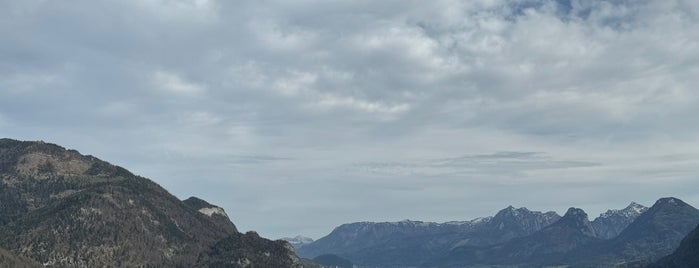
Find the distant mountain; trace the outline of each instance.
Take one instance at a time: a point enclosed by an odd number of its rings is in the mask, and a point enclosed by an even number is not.
[[[183,202],[152,181],[135,175],[125,169],[56,145],[42,142],[25,142],[0,138],[0,245],[14,254],[33,259],[46,266],[73,267],[147,267],[208,266],[216,260],[222,260],[234,267],[241,267],[265,263],[283,263],[288,267],[301,266],[300,262],[286,242],[274,242],[255,236],[239,234],[222,209],[197,198],[191,198]],[[226,250],[235,248],[235,254],[227,254]]]
[[[299,235],[292,238],[286,237],[281,239],[288,242],[297,250],[302,247],[311,243],[315,241],[311,238]]]
[[[462,246],[453,249],[448,256],[436,259],[429,263],[428,266],[443,267],[470,265],[533,265],[554,264],[561,261],[565,253],[573,249],[600,240],[595,235],[594,229],[588,219],[587,215],[582,209],[570,208],[565,215],[556,222],[538,231],[526,236],[515,238],[501,244],[489,246]]]
[[[548,226],[562,218],[556,213],[551,211],[544,213],[536,211],[531,211],[526,208],[516,208],[511,206],[499,211],[493,218],[485,223],[482,228],[478,228],[472,237],[467,241],[463,241],[457,246],[470,245],[489,245],[507,241],[511,239],[528,235],[540,230]]]
[[[361,266],[399,267],[412,266],[417,266],[438,256],[446,255],[452,248],[467,245],[491,245],[530,234],[558,220],[560,216],[553,212],[546,213],[531,211],[525,208],[516,209],[511,206],[500,211],[493,217],[480,218],[469,221],[438,223],[416,221],[386,222],[381,223],[365,222],[346,224],[339,226],[328,235],[312,243],[300,248],[297,252],[303,257],[312,258],[325,254],[334,254],[348,259]]]
[[[649,208],[633,202],[630,205],[623,209],[619,210],[615,209],[611,209],[602,214],[591,223],[595,231],[595,235],[599,238],[604,239],[610,239],[615,237],[618,235],[639,216]]]
[[[699,210],[676,198],[661,198],[650,208],[643,213],[616,237],[580,248],[567,254],[566,263],[597,265],[615,263],[650,262],[673,252],[679,245],[682,239],[699,224]]]
[[[399,267],[421,262],[422,260],[430,257],[433,251],[439,251],[444,245],[440,243],[430,243],[435,237],[448,239],[453,234],[468,230],[468,223],[460,223],[452,225],[407,220],[399,222],[384,222],[380,223],[366,222],[361,222],[342,225],[336,228],[327,236],[300,248],[297,252],[300,256],[312,259],[320,255],[333,254],[348,259],[361,266]]]
[[[699,267],[699,225],[692,232],[683,239],[679,246],[672,254],[661,259],[649,268],[694,268]]]
[[[676,198],[661,198],[650,209],[634,203],[621,210],[611,210],[603,214],[593,222],[589,222],[586,213],[580,209],[572,208],[557,222],[532,234],[492,246],[467,246],[455,248],[447,257],[438,259],[427,264],[437,267],[492,265],[543,266],[570,265],[585,267],[603,267],[614,266],[618,264],[637,265],[647,264],[661,256],[669,254],[678,245],[680,240],[699,223],[699,211]],[[623,230],[617,235],[613,235],[618,229]]]

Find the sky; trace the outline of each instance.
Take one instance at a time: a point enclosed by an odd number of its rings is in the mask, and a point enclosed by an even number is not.
[[[271,239],[298,235],[320,238],[340,224],[361,221],[397,221],[405,219],[441,222],[488,216],[509,205],[562,214],[569,206],[584,208],[592,219],[608,208],[622,208],[634,201],[649,206],[660,197],[673,196],[699,207],[699,26],[699,1],[689,0],[559,0],[310,1],[147,0],[95,1],[0,0],[0,136],[22,140],[45,140],[95,156],[153,180],[181,199],[195,195],[222,207],[241,231],[254,230]]]

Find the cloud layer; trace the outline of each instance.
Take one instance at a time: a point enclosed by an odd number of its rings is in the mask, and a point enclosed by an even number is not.
[[[0,2],[0,135],[14,138],[55,142],[109,160],[157,181],[182,198],[195,194],[222,206],[239,226],[273,238],[301,234],[319,237],[341,223],[364,220],[460,220],[489,215],[508,204],[561,212],[573,204],[595,214],[609,207],[622,207],[632,200],[649,204],[658,197],[673,195],[697,205],[699,164],[699,91],[699,4],[689,0],[647,1],[518,0],[438,1],[266,1],[238,2],[207,0],[187,1],[79,1],[70,3],[35,0]]]

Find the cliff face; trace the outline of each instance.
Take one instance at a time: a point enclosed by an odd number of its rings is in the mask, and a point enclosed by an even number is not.
[[[154,182],[91,156],[85,156],[73,150],[67,150],[57,145],[40,142],[25,142],[3,139],[0,142],[0,231],[0,245],[11,251],[35,260],[42,264],[77,267],[134,266],[187,266],[206,265],[197,261],[204,259],[214,246],[221,241],[235,240],[247,253],[235,257],[247,259],[251,263],[262,260],[255,254],[269,250],[265,247],[272,241],[257,237],[252,239],[244,240],[224,213],[204,213],[203,207],[196,207],[204,204],[209,208],[219,208],[205,202],[182,202]],[[275,257],[293,260],[294,256],[292,249]]]

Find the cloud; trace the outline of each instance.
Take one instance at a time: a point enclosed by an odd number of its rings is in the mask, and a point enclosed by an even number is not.
[[[60,82],[58,75],[44,74],[29,74],[19,73],[4,77],[0,77],[0,81],[2,81],[1,87],[11,93],[26,93],[35,89],[54,85]]]
[[[183,80],[182,78],[172,73],[161,71],[156,71],[152,76],[154,88],[155,87],[159,89],[168,93],[172,93],[178,95],[188,95],[190,96],[197,95],[202,93],[206,90],[203,86]]]
[[[215,115],[205,112],[195,112],[190,114],[189,114],[184,117],[183,120],[185,123],[190,124],[197,126],[207,126],[216,125],[222,122],[221,118]]]
[[[145,1],[131,1],[132,4],[139,5],[141,9],[147,10],[152,14],[166,20],[183,20],[190,21],[209,22],[217,18],[219,6],[218,5],[218,1],[204,0],[197,0],[191,1],[177,0],[173,1],[165,0],[147,0]]]
[[[290,158],[265,155],[234,155],[229,157],[230,161],[228,162],[233,165],[248,165],[263,164],[272,162],[277,161],[291,160]]]
[[[458,220],[487,215],[509,204],[545,210],[581,206],[593,213],[634,201],[650,203],[659,196],[673,195],[697,204],[697,168],[699,95],[695,89],[699,75],[699,3],[687,0],[657,1],[443,0],[431,1],[274,1],[254,2],[149,0],[107,3],[34,1],[6,2],[0,10],[0,115],[0,136],[51,141],[98,156],[153,179],[181,197],[197,195],[225,207],[239,227],[275,237],[303,234],[319,237],[340,223],[359,220]]]
[[[358,163],[352,166],[358,171],[391,176],[428,176],[436,179],[457,176],[461,176],[465,179],[480,178],[486,177],[491,178],[506,176],[510,177],[525,178],[528,172],[549,169],[563,169],[593,167],[600,164],[585,161],[557,160],[543,153],[529,152],[499,152],[490,154],[466,155],[457,157],[416,160],[408,162],[378,162]]]

